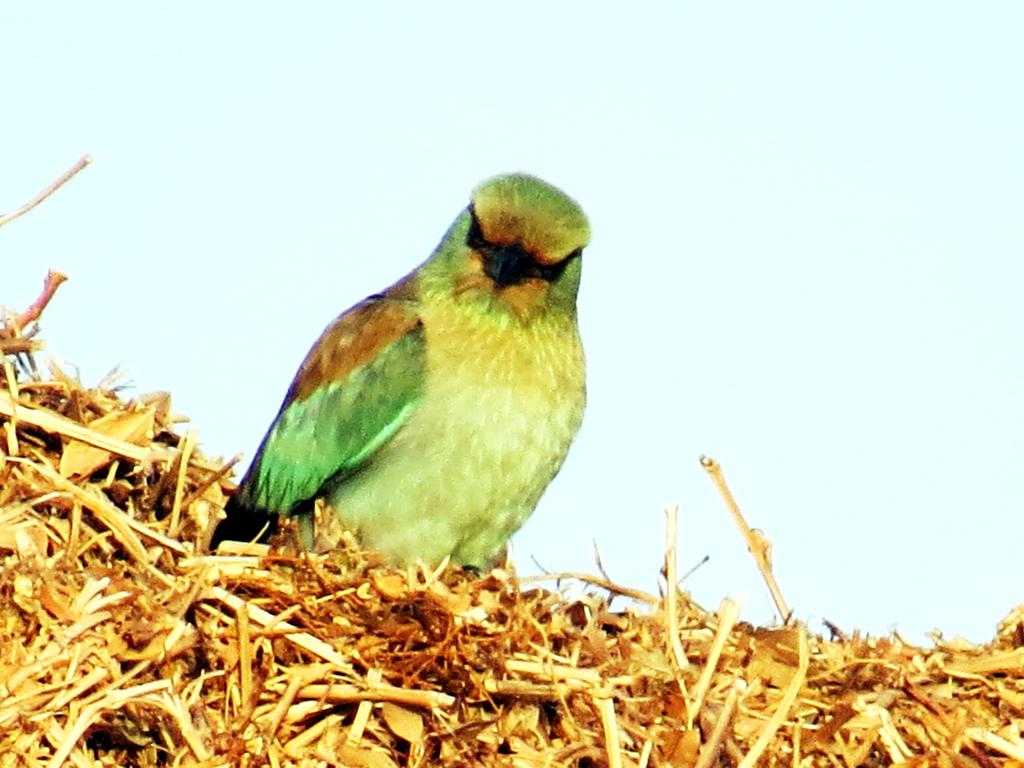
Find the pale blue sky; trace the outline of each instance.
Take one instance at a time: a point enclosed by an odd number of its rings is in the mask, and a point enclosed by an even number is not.
[[[680,569],[710,554],[688,587],[710,609],[725,595],[747,593],[744,618],[763,623],[772,617],[766,590],[697,458],[703,452],[720,460],[749,521],[771,537],[781,589],[801,617],[879,633],[895,627],[916,640],[932,627],[982,641],[1022,596],[1019,557],[1024,515],[1024,356],[1021,351],[1024,232],[1024,6],[1017,2],[532,4],[500,10],[485,4],[196,3],[11,4],[0,26],[0,211],[13,210],[86,151],[95,163],[42,207],[0,231],[0,302],[18,309],[34,298],[48,266],[71,275],[44,319],[51,352],[78,366],[89,384],[120,364],[138,392],[167,388],[212,455],[252,454],[297,365],[326,322],[360,298],[392,282],[426,257],[480,179],[518,169],[542,176],[576,197],[591,216],[594,237],[585,257],[580,319],[589,359],[590,402],[584,428],[567,464],[514,546],[520,569],[593,570],[590,541],[596,538],[613,579],[654,591],[663,548],[663,506],[680,504]]]

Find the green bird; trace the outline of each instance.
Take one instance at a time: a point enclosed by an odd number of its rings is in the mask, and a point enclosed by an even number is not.
[[[502,556],[510,536],[524,523],[561,467],[582,420],[585,401],[585,363],[577,322],[576,300],[581,276],[581,254],[589,239],[589,223],[579,204],[556,188],[530,175],[514,174],[493,178],[480,185],[426,262],[383,292],[369,296],[333,321],[307,354],[213,538],[213,546],[223,539],[252,540],[263,530],[265,540],[281,515],[297,516],[303,546],[314,548],[313,501],[323,498],[346,528],[353,530],[364,547],[383,553],[392,563],[439,562],[448,555],[454,564],[486,570]]]

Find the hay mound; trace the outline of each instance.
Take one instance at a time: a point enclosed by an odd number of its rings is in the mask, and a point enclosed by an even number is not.
[[[226,497],[228,466],[201,456],[193,433],[177,434],[166,394],[123,400],[110,385],[89,389],[54,368],[46,380],[36,374],[28,340],[0,337],[3,365],[0,406],[0,766],[381,766],[476,765],[529,766],[890,765],[994,766],[1024,761],[1020,727],[1024,713],[1024,625],[1013,615],[994,642],[984,648],[947,644],[924,650],[892,638],[814,638],[798,625],[763,630],[739,622],[731,601],[711,615],[676,590],[661,599],[588,578],[574,594],[531,586],[500,569],[478,579],[451,569],[390,569],[352,546],[326,556],[285,555],[257,546],[215,556],[204,549]]]

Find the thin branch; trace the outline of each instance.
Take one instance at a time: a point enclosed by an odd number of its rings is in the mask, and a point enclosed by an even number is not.
[[[710,561],[710,555],[704,555],[701,559],[694,564],[685,572],[680,576],[677,577],[679,586],[684,583],[701,567]]]
[[[188,509],[192,502],[199,498],[208,488],[228,475],[242,458],[242,454],[239,453],[234,456],[219,469],[212,473],[204,480],[197,485],[195,489],[182,500],[181,505],[182,509]]]
[[[35,301],[26,309],[12,318],[9,323],[8,327],[0,328],[0,338],[11,338],[19,336],[25,327],[39,318],[60,285],[68,279],[63,273],[52,270],[48,270],[42,291]]]
[[[0,215],[0,227],[18,218],[36,207],[83,169],[92,161],[91,155],[85,154],[76,163],[56,180],[40,192],[30,201],[18,209],[10,213]]]
[[[792,612],[784,600],[772,570],[770,558],[770,543],[763,533],[750,528],[742,514],[725,480],[719,464],[712,458],[701,455],[700,460],[702,466],[712,478],[724,500],[752,555],[767,585],[780,616],[785,624],[790,623]]]
[[[614,581],[612,580],[604,566],[598,544],[596,539],[592,539],[593,551],[595,564],[601,576],[606,580],[610,582]]]

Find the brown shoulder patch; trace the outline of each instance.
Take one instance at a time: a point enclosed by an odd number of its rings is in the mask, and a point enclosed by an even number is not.
[[[326,383],[345,380],[351,372],[373,360],[379,352],[421,324],[412,302],[413,292],[407,278],[383,293],[369,297],[342,314],[331,323],[310,350],[300,367],[291,385],[286,402],[305,399]]]

